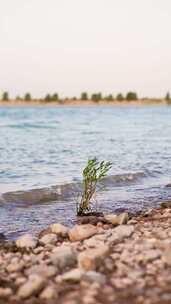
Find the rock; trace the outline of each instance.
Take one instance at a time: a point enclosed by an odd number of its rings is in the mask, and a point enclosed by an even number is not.
[[[25,272],[27,275],[36,274],[41,276],[45,278],[49,278],[55,276],[57,272],[57,271],[56,267],[44,264],[39,264],[41,265],[34,265],[30,268],[28,268]]]
[[[72,247],[63,245],[62,246],[55,248],[54,249],[50,257],[53,264],[59,266],[57,267],[62,268],[68,266],[72,266],[76,263],[77,259],[77,252]]]
[[[127,224],[132,225],[134,225],[138,223],[138,221],[134,219],[130,219],[132,220],[129,220]]]
[[[36,274],[32,275],[30,275],[28,281],[22,285],[19,289],[17,294],[20,299],[26,299],[30,297],[31,296],[38,295],[41,290],[42,290],[46,283],[45,279],[42,277]]]
[[[65,237],[69,234],[68,233],[69,229],[63,225],[58,223],[57,224],[53,224],[50,226],[52,233],[54,233],[60,236]]]
[[[84,245],[87,247],[95,248],[104,245],[106,238],[105,234],[97,234],[99,235],[94,235],[94,236],[88,239],[84,240]]]
[[[58,297],[58,293],[55,287],[53,286],[48,286],[41,292],[40,297],[42,299],[48,300],[52,299],[56,299]]]
[[[161,257],[161,251],[157,249],[150,249],[152,250],[148,250],[145,255],[144,257],[145,261],[150,262],[157,259]]]
[[[171,215],[171,208],[165,208],[163,216],[168,217],[170,217]]]
[[[109,230],[110,229],[112,224],[104,224],[103,227],[104,230]]]
[[[44,249],[44,247],[42,246],[38,246],[40,247],[36,247],[33,252],[37,255],[37,254],[41,253]]]
[[[39,264],[41,261],[45,259],[46,254],[45,249],[44,251],[37,255],[32,255],[30,258],[30,263],[25,256],[26,262],[28,261],[31,266],[32,265]]]
[[[171,187],[171,183],[169,183],[165,186],[167,187]]]
[[[133,270],[129,271],[128,276],[128,278],[133,280],[135,282],[140,278],[141,278],[145,275],[145,271],[141,269],[139,270]]]
[[[161,202],[161,204],[160,204],[162,208],[171,208],[171,201],[163,201],[165,202]]]
[[[105,275],[102,274],[95,271],[89,271],[83,274],[85,275],[82,276],[82,280],[86,281],[90,283],[96,282],[100,284],[104,284],[106,283],[106,279]]]
[[[25,254],[23,254],[23,261],[27,263],[31,261],[31,255]],[[34,257],[36,257],[35,255]]]
[[[49,234],[47,234],[43,236],[43,237],[39,239],[40,244],[44,245],[51,244],[51,245],[55,245],[57,241],[57,236],[55,234],[51,233]]]
[[[106,214],[108,215],[104,215],[105,220],[110,223],[114,225],[118,225],[118,216],[114,214]]]
[[[24,263],[21,259],[20,262],[17,258],[13,258],[11,261],[11,262],[6,268],[6,269],[9,273],[14,272],[21,271],[24,267]]]
[[[33,236],[29,234],[26,234],[22,236],[17,240],[16,241],[16,246],[19,248],[35,248],[37,244],[37,240],[34,238],[33,237]]]
[[[0,299],[5,299],[9,298],[12,294],[12,292],[11,288],[4,288],[0,287]]]
[[[98,232],[98,228],[97,227],[90,224],[87,224],[83,225],[78,225],[74,226],[71,230],[70,228],[69,235],[70,241],[74,242],[75,241],[80,241],[88,238],[94,235]]]
[[[127,223],[129,219],[128,213],[121,213],[120,215],[110,214],[104,215],[105,220],[110,223],[114,225],[118,225],[127,224]]]
[[[126,278],[112,278],[111,280],[112,286],[113,286],[118,289],[122,289],[122,290],[127,288],[132,287],[130,286],[136,283],[132,282],[134,281],[130,279],[125,277]]]
[[[96,270],[97,268],[103,260],[105,256],[109,253],[109,247],[105,245],[95,249],[89,249],[84,251],[79,254],[78,259],[78,264],[80,268],[85,270],[87,271],[92,270]]]
[[[152,215],[153,213],[153,209],[147,209],[149,210],[142,211],[141,216],[144,217],[148,217]]]
[[[98,220],[97,225],[98,228],[103,228],[103,222],[99,222]]]
[[[98,225],[96,224],[100,221],[105,222],[107,221],[104,220],[103,213],[99,213],[99,214],[97,213],[96,215],[92,215],[80,216],[77,217],[77,222],[79,225],[82,224],[87,224]]]
[[[92,297],[91,293],[90,295],[88,294],[89,295],[86,294],[83,298],[83,302],[81,303],[86,304],[94,304],[95,303],[95,299],[93,295]]]
[[[163,252],[163,256],[162,257],[165,263],[169,266],[171,266],[171,246],[169,243],[167,246],[166,244]]]
[[[121,225],[119,226],[114,229],[113,230],[112,235],[107,239],[109,240],[107,240],[109,244],[121,242],[124,238],[128,238],[129,237],[133,234],[134,230],[134,226],[132,225]]]
[[[18,277],[17,279],[16,277],[15,285],[18,286],[22,285],[26,282],[26,278],[24,277]]]
[[[128,220],[129,220],[129,216],[128,213],[121,213],[118,217],[118,223],[119,225],[126,224],[127,224]]]
[[[57,244],[47,244],[46,243],[45,248],[47,251],[52,251],[53,249],[56,245]]]
[[[52,233],[51,228],[49,227],[45,229],[40,232],[38,236],[39,239],[43,237],[44,235]]]
[[[77,269],[71,269],[73,270],[69,271],[58,277],[57,277],[56,281],[58,282],[62,281],[66,281],[74,283],[76,283],[80,281],[84,273],[85,272],[81,269],[75,268]]]

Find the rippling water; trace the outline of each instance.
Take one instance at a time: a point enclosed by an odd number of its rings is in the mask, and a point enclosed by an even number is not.
[[[71,225],[75,218],[75,199],[81,190],[81,172],[88,158],[96,156],[100,159],[112,161],[113,166],[109,177],[104,180],[105,190],[98,193],[98,206],[105,211],[116,211],[127,210],[132,213],[147,207],[153,207],[158,201],[171,197],[171,190],[164,187],[171,179],[171,107],[167,106],[123,106],[119,107],[105,106],[64,107],[20,107],[0,107],[0,232],[4,231],[9,237],[14,237],[18,234],[28,231],[36,232],[50,223],[59,221]]]

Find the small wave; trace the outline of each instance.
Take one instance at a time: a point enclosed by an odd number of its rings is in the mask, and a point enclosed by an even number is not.
[[[82,190],[82,186],[81,182],[76,182],[74,183],[69,183],[61,185],[57,185],[49,187],[38,189],[33,189],[25,191],[21,191],[7,192],[0,196],[0,203],[6,203],[4,202],[13,203],[25,203],[29,204],[43,203],[55,201],[65,201],[69,199],[75,198]],[[118,175],[113,175],[106,177],[101,181],[100,186],[110,187],[123,186],[133,184],[137,182],[141,178],[145,176],[142,171],[137,173],[130,173]]]
[[[36,123],[37,124],[31,123],[23,123],[19,124],[9,124],[4,127],[12,128],[21,129],[25,128],[44,129],[54,129],[57,127],[54,125],[47,124],[41,123],[43,124],[39,123],[40,124]]]
[[[77,193],[81,191],[81,183],[70,183],[72,184],[67,184],[48,187],[44,188],[27,190],[28,191],[23,191],[7,192],[1,195],[0,199],[0,203],[6,203],[4,202],[13,203],[29,203],[33,204],[40,203],[44,203],[54,201],[62,201],[66,200],[71,197],[72,197]]]
[[[134,173],[128,173],[115,175],[111,175],[106,177],[101,182],[107,186],[123,185],[123,186],[127,184],[138,182],[141,178],[145,177],[145,174],[142,172],[138,172]]]

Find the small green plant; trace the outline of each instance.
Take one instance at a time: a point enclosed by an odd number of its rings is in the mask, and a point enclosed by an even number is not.
[[[112,163],[103,161],[99,162],[96,157],[92,159],[88,160],[88,162],[86,166],[83,171],[83,190],[80,201],[77,206],[77,215],[82,215],[89,211],[90,211],[91,200],[95,194],[96,192],[97,183],[108,174],[106,173],[111,169],[112,165]]]

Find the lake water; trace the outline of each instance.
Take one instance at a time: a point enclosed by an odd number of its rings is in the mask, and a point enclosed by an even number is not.
[[[105,189],[97,194],[98,209],[108,212],[119,212],[125,210],[133,213],[149,207],[157,206],[158,202],[165,199],[171,198],[171,189],[165,187],[167,183],[171,182],[171,106],[95,106],[71,107],[67,106],[53,107],[40,106],[34,107],[0,107],[0,232],[4,232],[11,239],[24,232],[36,232],[53,222],[60,222],[71,226],[75,219],[75,201],[81,190],[81,172],[86,163],[88,158],[97,157],[101,160],[111,161],[113,165],[108,178],[104,181]]]

